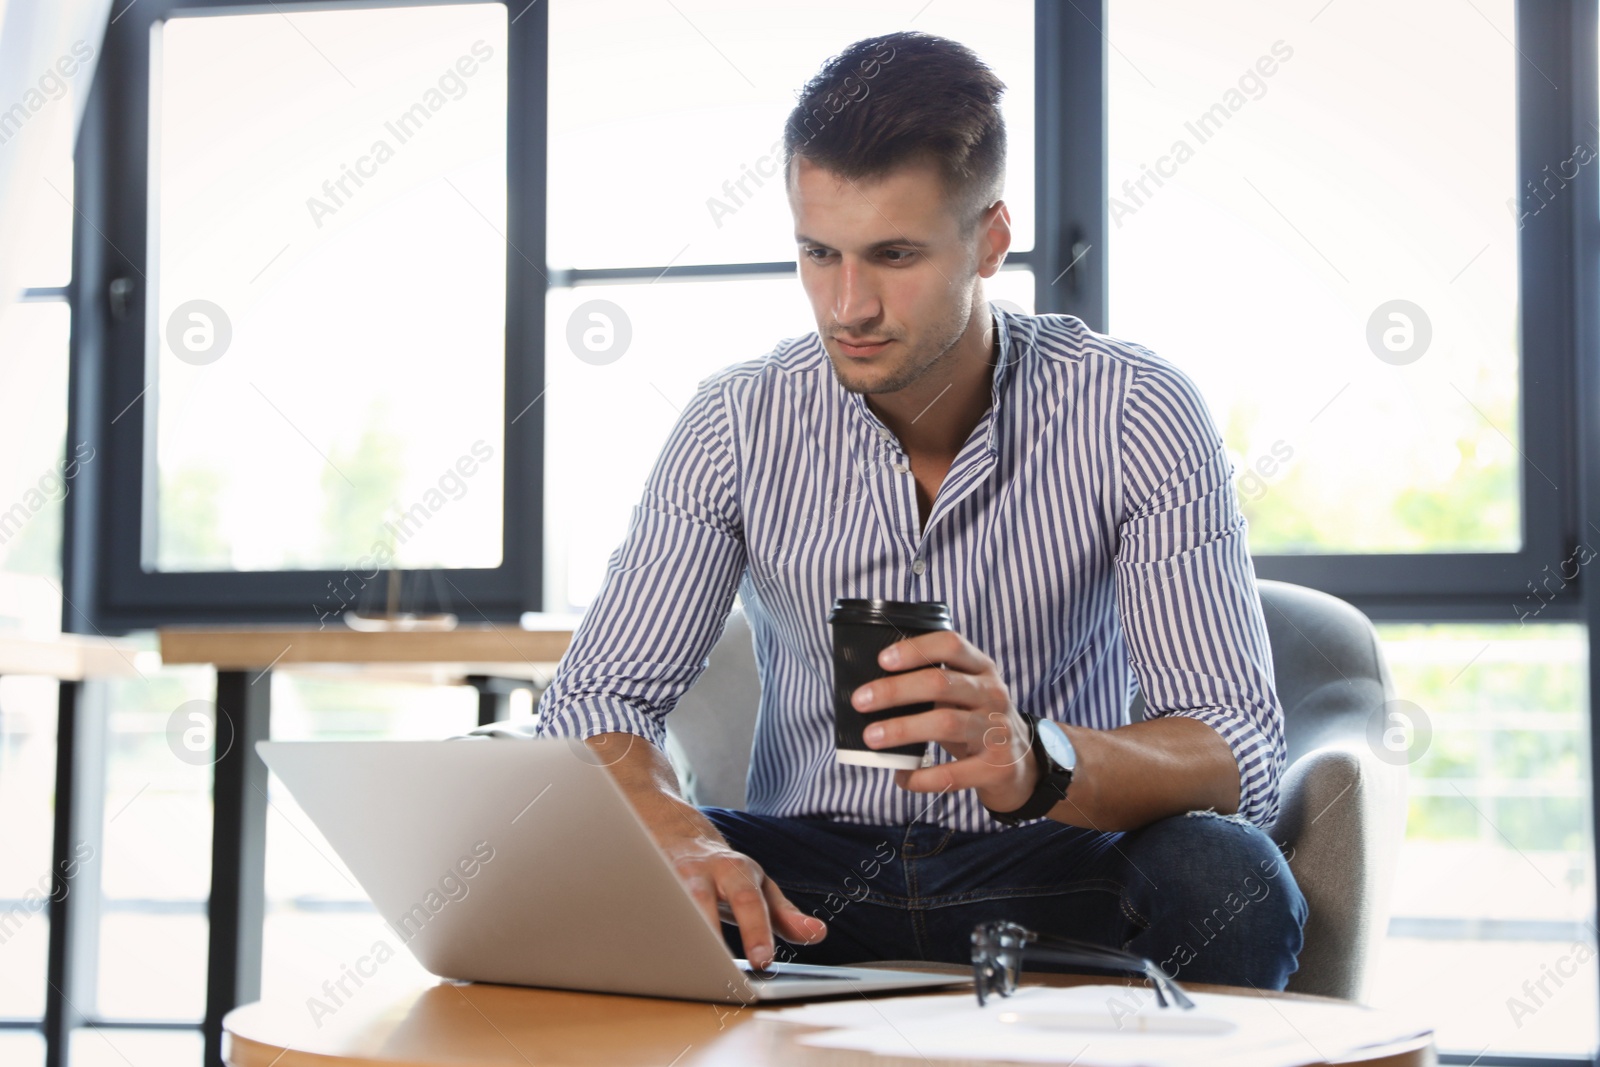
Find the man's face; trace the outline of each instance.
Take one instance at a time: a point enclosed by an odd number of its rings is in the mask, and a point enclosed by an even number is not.
[[[849,391],[868,394],[895,392],[916,382],[944,359],[968,327],[975,299],[979,241],[986,228],[982,222],[971,236],[963,236],[936,169],[932,163],[906,166],[878,179],[848,181],[798,156],[794,159],[789,198],[796,225],[800,275],[838,381]]]

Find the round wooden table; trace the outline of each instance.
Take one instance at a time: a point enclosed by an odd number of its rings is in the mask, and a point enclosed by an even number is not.
[[[304,1003],[261,1002],[236,1009],[224,1019],[224,1056],[230,1067],[556,1067],[748,1067],[771,1064],[825,1067],[919,1067],[959,1061],[892,1058],[802,1045],[793,1039],[806,1029],[771,1016],[765,1008],[443,981],[430,986],[400,991],[365,988],[333,1014],[314,1019]],[[1431,1036],[1370,1050],[1355,1062],[1381,1067],[1433,1067],[1437,1062]],[[1030,977],[1026,984],[1066,985],[1108,981],[1104,978],[1043,974]],[[1229,987],[1196,984],[1189,988],[1207,992],[1238,993]],[[897,963],[893,966],[941,969],[925,964]]]

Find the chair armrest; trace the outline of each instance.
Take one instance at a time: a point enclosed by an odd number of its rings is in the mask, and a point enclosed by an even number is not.
[[[1279,818],[1268,832],[1284,852],[1309,907],[1299,971],[1289,979],[1288,990],[1360,1001],[1365,993],[1366,976],[1386,929],[1399,849],[1405,831],[1407,767],[1386,763],[1364,747],[1328,746],[1311,751],[1293,763],[1284,777]]]

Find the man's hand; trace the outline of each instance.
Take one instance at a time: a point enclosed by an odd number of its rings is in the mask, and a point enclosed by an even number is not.
[[[933,740],[957,758],[954,762],[914,771],[895,771],[898,785],[919,793],[975,788],[980,802],[993,811],[1015,811],[1030,797],[1038,776],[1029,728],[1012,703],[994,662],[954,631],[941,631],[904,639],[885,649],[878,661],[885,670],[907,672],[871,682],[855,691],[854,704],[859,711],[872,711],[912,703],[933,702],[933,710],[871,724],[864,735],[869,748],[878,748]],[[1208,723],[1179,714],[1167,714],[1107,730],[1064,725],[1078,757],[1067,799],[1049,814],[1055,820],[1100,831],[1137,829],[1158,819],[1192,810],[1237,811],[1242,790],[1238,764],[1226,740]]]
[[[812,944],[826,936],[827,924],[798,910],[752,859],[734,850],[701,811],[685,800],[667,757],[649,741],[627,733],[610,733],[588,738],[587,745],[614,778],[714,930],[720,931],[721,912],[725,908],[739,927],[746,957],[754,967],[765,969],[774,959],[774,933],[793,943]]]
[[[903,788],[921,793],[974,788],[981,803],[994,811],[1014,811],[1032,795],[1038,769],[1030,753],[1031,729],[1015,708],[995,663],[957,632],[939,631],[901,640],[887,647],[878,658],[884,670],[907,672],[874,681],[855,690],[853,702],[858,711],[871,712],[907,704],[933,702],[933,710],[874,723],[865,732],[865,742],[873,749],[932,740],[956,758],[954,762],[913,771],[896,771],[896,782]]]
[[[753,859],[732,849],[720,836],[684,836],[661,842],[679,877],[712,927],[718,928],[723,901],[740,930],[746,957],[755,968],[764,969],[774,960],[774,933],[793,943],[808,944],[820,941],[826,934],[826,925],[820,920],[802,913],[782,892]]]

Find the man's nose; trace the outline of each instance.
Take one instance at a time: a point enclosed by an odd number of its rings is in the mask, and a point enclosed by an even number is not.
[[[834,316],[841,326],[851,330],[858,324],[877,318],[881,310],[877,294],[869,273],[862,265],[846,256],[842,261],[835,295]]]

